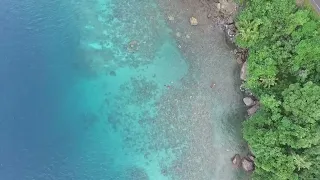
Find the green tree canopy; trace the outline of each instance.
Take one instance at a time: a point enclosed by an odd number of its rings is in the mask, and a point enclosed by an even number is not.
[[[320,178],[320,63],[320,22],[309,9],[299,8],[295,5],[293,0],[247,0],[245,9],[238,16],[236,24],[238,31],[236,39],[238,46],[249,49],[249,55],[247,61],[248,70],[247,80],[245,84],[260,100],[261,107],[258,112],[243,123],[243,134],[256,158],[255,162],[256,168],[253,179],[262,180],[268,179],[273,180],[311,180]]]

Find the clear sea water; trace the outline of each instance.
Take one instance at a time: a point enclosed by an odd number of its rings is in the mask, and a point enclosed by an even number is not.
[[[0,0],[0,7],[0,180],[7,180],[160,180],[170,179],[161,169],[174,160],[175,154],[171,153],[170,148],[157,148],[151,134],[156,127],[153,122],[158,112],[155,106],[160,97],[171,85],[179,86],[179,80],[187,73],[188,67],[178,50],[164,19],[153,0],[133,0],[129,1],[111,0],[53,0],[49,1],[29,0]]]

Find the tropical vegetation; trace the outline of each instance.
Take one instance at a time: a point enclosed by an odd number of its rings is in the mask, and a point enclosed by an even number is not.
[[[244,86],[251,90],[254,95],[259,98],[261,106],[257,113],[244,122],[243,134],[249,145],[250,149],[255,156],[255,170],[252,179],[261,180],[307,180],[320,179],[320,20],[313,11],[305,7],[298,7],[293,0],[246,0],[244,9],[238,15],[236,24],[238,31],[236,42],[239,47],[249,49],[249,54],[247,62],[248,75]]]

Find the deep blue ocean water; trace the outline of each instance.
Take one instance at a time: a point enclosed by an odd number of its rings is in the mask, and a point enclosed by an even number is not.
[[[68,155],[69,148],[63,145],[69,140],[75,140],[74,135],[65,133],[55,133],[61,131],[59,125],[65,130],[67,127],[60,118],[65,118],[58,113],[61,111],[59,107],[66,94],[66,91],[75,79],[70,60],[74,57],[74,51],[77,47],[77,28],[72,23],[72,15],[67,13],[68,4],[63,1],[58,2],[54,1],[40,2],[36,1],[9,1],[5,0],[0,2],[0,55],[1,59],[0,64],[0,119],[1,123],[0,128],[1,145],[0,160],[0,179],[9,180],[19,180],[35,178],[38,179],[49,179],[48,177],[44,178],[36,178],[47,171],[44,167],[54,163],[51,158],[58,162],[63,158]],[[58,171],[60,165],[58,164],[52,166],[52,171]],[[61,176],[60,179],[66,179],[66,177]]]
[[[187,67],[175,46],[163,19],[155,10],[156,6],[153,1],[136,1],[130,12],[134,16],[128,16],[131,4],[114,1],[69,1],[57,0],[47,1],[25,0],[1,0],[0,6],[0,180],[68,180],[151,179],[160,180],[169,178],[162,175],[159,165],[160,160],[170,163],[169,155],[158,149],[145,150],[149,145],[148,133],[152,127],[138,125],[147,114],[150,120],[156,112],[152,105],[166,88],[165,84],[177,82],[186,72]],[[139,12],[144,17],[151,12],[155,14],[151,21],[143,21],[144,26],[135,21],[140,19]],[[127,43],[139,41],[139,53],[130,52],[138,49],[127,47]],[[135,8],[147,6],[150,12]],[[140,26],[130,30],[131,26]]]

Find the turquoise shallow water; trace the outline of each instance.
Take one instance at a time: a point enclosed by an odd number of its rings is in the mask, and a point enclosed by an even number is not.
[[[156,104],[160,101],[160,97],[172,87],[179,87],[181,78],[187,73],[188,67],[181,55],[162,16],[153,0],[118,1],[120,0],[64,1],[56,0],[49,3],[33,1],[1,1],[0,8],[4,10],[0,19],[2,36],[1,87],[2,92],[1,113],[1,139],[2,148],[0,152],[1,163],[0,172],[0,179],[15,180],[32,180],[60,179],[91,180],[170,179],[164,171],[177,156],[171,152],[171,147],[158,146],[155,139],[160,138],[156,132],[157,109]]]
[[[75,62],[81,76],[70,91],[70,99],[78,99],[77,107],[81,117],[76,119],[75,124],[79,120],[84,124],[85,134],[81,144],[81,155],[84,159],[78,159],[80,171],[94,179],[168,179],[161,172],[162,168],[167,165],[174,159],[174,155],[170,153],[170,148],[164,149],[152,147],[157,143],[152,140],[151,133],[156,126],[152,122],[156,120],[157,110],[155,104],[167,89],[166,85],[170,84],[178,86],[180,79],[187,73],[187,65],[181,57],[164,19],[153,1],[131,1],[126,3],[117,1],[105,1],[85,2],[77,2],[75,6],[79,14],[79,24],[81,24],[80,43],[81,49],[80,54],[81,58]],[[72,102],[69,106],[73,106],[73,101],[68,99],[67,102]]]

